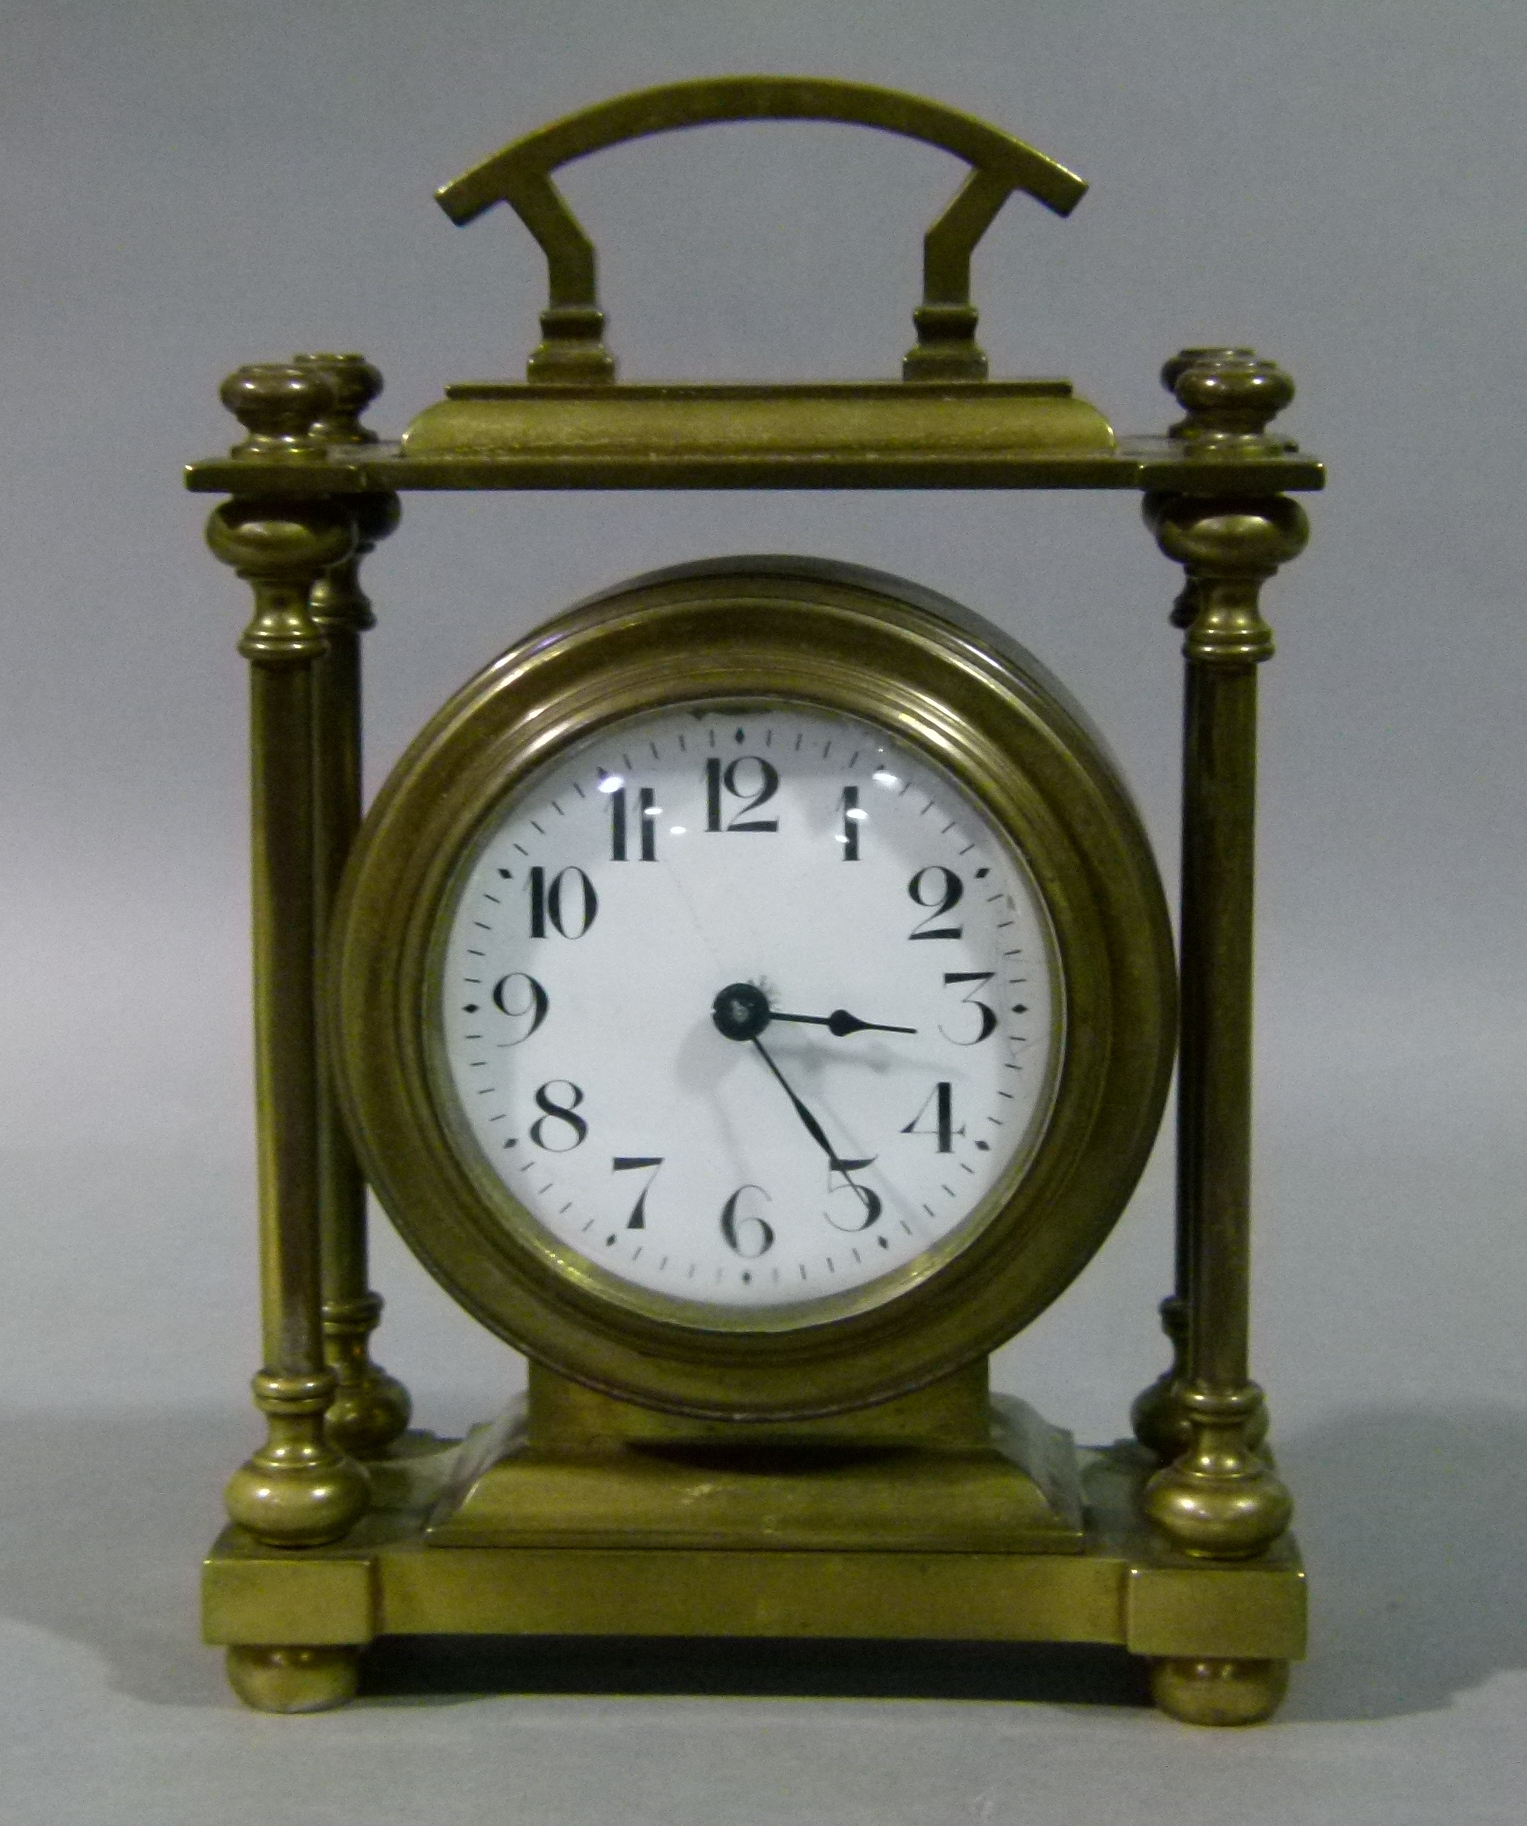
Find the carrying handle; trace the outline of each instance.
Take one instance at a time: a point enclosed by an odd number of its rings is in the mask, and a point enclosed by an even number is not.
[[[514,210],[543,249],[549,266],[550,302],[541,319],[544,339],[528,360],[528,378],[535,382],[607,382],[615,379],[615,361],[602,339],[605,318],[597,303],[595,247],[550,179],[558,167],[607,147],[664,131],[721,122],[753,120],[818,120],[864,125],[938,146],[970,164],[970,175],[924,238],[924,300],[913,312],[918,340],[902,364],[904,380],[985,379],[988,362],[974,340],[978,314],[969,301],[971,252],[1011,192],[1022,190],[1058,214],[1067,216],[1087,189],[1079,177],[1024,143],[982,122],[920,97],[838,79],[735,76],[685,81],[614,98],[540,129],[496,153],[440,190],[436,198],[453,221],[462,226],[502,200]]]

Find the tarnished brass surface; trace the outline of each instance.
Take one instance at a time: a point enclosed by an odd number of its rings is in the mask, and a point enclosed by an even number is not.
[[[1161,1303],[1159,1310],[1162,1329],[1172,1349],[1171,1361],[1158,1378],[1137,1396],[1131,1408],[1131,1423],[1136,1440],[1163,1463],[1177,1457],[1191,1441],[1191,1434],[1178,1395],[1186,1376],[1189,1311],[1185,1295],[1176,1292]],[[1178,1287],[1186,1284],[1179,1265]]]
[[[1188,1552],[1213,1557],[1254,1556],[1286,1529],[1293,1508],[1288,1493],[1256,1448],[1265,1428],[1265,1407],[1248,1368],[1252,967],[1257,667],[1273,653],[1272,635],[1257,606],[1261,584],[1304,547],[1308,525],[1297,503],[1282,497],[1206,501],[1155,494],[1144,505],[1163,551],[1186,566],[1187,584],[1172,619],[1186,630],[1179,1093],[1179,1295],[1187,1309],[1185,1369],[1169,1405],[1157,1400],[1150,1424],[1162,1443],[1181,1447],[1144,1492],[1146,1510],[1168,1538]],[[1188,412],[1182,439],[1239,444],[1266,437],[1265,422],[1293,393],[1292,383],[1270,364],[1240,350],[1208,352],[1184,367],[1167,364],[1174,390]],[[1164,1415],[1175,1404],[1175,1432]]]
[[[920,461],[993,460],[1028,455],[1090,455],[1114,449],[1113,431],[1095,408],[1074,396],[1064,380],[904,387],[897,383],[849,383],[770,387],[762,385],[558,387],[458,382],[413,421],[402,441],[405,460],[499,458],[520,462],[563,462],[593,455],[606,462],[769,464],[779,468],[851,461],[866,467]]]
[[[970,303],[970,261],[975,246],[1010,194],[1021,189],[1060,215],[1068,215],[1087,189],[1077,176],[1012,136],[925,98],[835,79],[751,75],[693,79],[614,98],[547,126],[506,147],[436,193],[450,219],[464,225],[499,201],[508,203],[540,244],[548,261],[551,301],[542,317],[543,341],[529,359],[531,380],[613,381],[615,363],[602,341],[604,318],[598,306],[595,249],[550,178],[557,168],[602,149],[654,133],[712,123],[757,120],[818,120],[863,125],[939,146],[971,165],[970,177],[924,238],[924,299],[913,316],[919,339],[905,362],[905,379],[984,378],[987,361],[974,342],[978,315]]]
[[[1174,977],[1165,909],[1146,838],[1111,765],[1072,707],[1020,649],[954,605],[876,575],[802,560],[726,560],[643,581],[570,613],[485,669],[424,730],[368,814],[336,922],[331,978],[336,1064],[349,1125],[370,1180],[410,1244],[458,1301],[509,1342],[579,1380],[662,1407],[735,1418],[828,1413],[906,1393],[993,1349],[1047,1306],[1099,1246],[1133,1187],[1155,1133],[1171,1063]],[[653,704],[799,701],[845,709],[922,748],[978,800],[1041,881],[1058,948],[1066,1041],[1048,1121],[1031,1159],[1015,1163],[962,1232],[896,1277],[812,1309],[809,1323],[781,1313],[730,1315],[632,1289],[549,1237],[457,1139],[437,1080],[429,985],[451,888],[478,832],[506,794],[568,741]]]
[[[692,1635],[1100,1642],[1179,1663],[1286,1662],[1304,1655],[1304,1578],[1291,1537],[1255,1561],[1212,1565],[1171,1552],[1137,1515],[1138,1489],[1149,1462],[1135,1447],[1081,1453],[1086,1529],[1080,1553],[651,1548],[443,1547],[426,1543],[422,1522],[452,1474],[453,1447],[417,1441],[397,1465],[387,1508],[375,1511],[340,1545],[297,1553],[263,1549],[239,1529],[228,1529],[204,1565],[203,1632],[209,1642],[270,1650],[273,1634],[286,1648],[361,1646],[384,1634]],[[1182,1716],[1194,1715],[1172,1686],[1193,1675],[1164,1675],[1158,1702]],[[1233,1722],[1199,1703],[1199,1722]],[[1219,1677],[1220,1706],[1234,1681]]]
[[[1280,433],[1268,431],[1269,422],[1291,402],[1296,392],[1291,378],[1267,358],[1258,357],[1252,348],[1187,349],[1164,365],[1162,379],[1186,413],[1169,435],[1184,442],[1197,457],[1218,460],[1257,452],[1272,453],[1297,450],[1297,444]]]
[[[1163,1658],[1152,1662],[1151,1695],[1158,1708],[1183,1722],[1196,1725],[1235,1726],[1263,1722],[1276,1710],[1287,1690],[1289,1665],[1284,1660],[1190,1658]]]
[[[339,1385],[324,1420],[328,1437],[341,1450],[364,1459],[384,1448],[406,1428],[412,1407],[406,1389],[369,1359],[369,1339],[380,1319],[383,1301],[368,1287],[365,1182],[336,1105],[320,1027],[318,1194],[325,1354]],[[326,645],[314,668],[316,932],[324,943],[337,890],[361,817],[361,636],[376,620],[359,578],[361,560],[399,524],[400,506],[395,494],[354,496],[345,502],[357,534],[353,550],[318,579],[309,596],[309,612]],[[310,435],[326,443],[354,447],[377,442],[359,418],[382,389],[382,374],[357,354],[296,355],[292,366],[323,375],[333,390],[333,408],[312,426]]]
[[[1319,462],[1299,454],[1240,453],[1209,460],[1169,437],[1120,439],[1112,450],[1097,448],[1091,454],[1048,450],[952,450],[936,430],[928,445],[867,452],[832,446],[784,453],[738,441],[718,449],[716,429],[727,415],[704,401],[713,397],[708,389],[675,386],[664,391],[701,395],[693,406],[672,416],[673,442],[618,456],[597,443],[522,454],[405,456],[394,443],[369,453],[331,451],[318,460],[277,470],[273,460],[217,458],[189,465],[185,479],[192,492],[251,494],[279,492],[286,497],[417,490],[892,489],[1116,489],[1227,496],[1321,489],[1325,474]],[[708,448],[691,448],[686,422],[696,421]],[[549,390],[545,411],[554,421],[558,407]],[[859,383],[867,396],[890,383]]]
[[[353,1647],[278,1647],[234,1645],[227,1649],[226,1662],[229,1683],[236,1695],[254,1709],[285,1714],[298,1714],[332,1709],[353,1699],[358,1688],[359,1654]]]
[[[229,451],[234,461],[283,465],[289,462],[322,462],[327,446],[316,427],[339,407],[338,392],[330,375],[297,364],[261,363],[245,365],[226,378],[220,387],[220,397],[227,410],[237,418],[247,435]]]
[[[827,1415],[778,1421],[751,1420],[740,1434],[749,1446],[872,1449],[895,1448],[940,1448],[957,1451],[979,1450],[990,1446],[991,1424],[988,1364],[982,1357],[906,1396]],[[738,1443],[739,1429],[735,1422],[641,1406],[569,1379],[534,1361],[528,1364],[527,1441],[537,1452],[597,1456],[631,1447],[711,1447]]]
[[[264,1366],[254,1381],[256,1402],[270,1423],[267,1441],[234,1476],[226,1491],[229,1514],[266,1540],[295,1545],[336,1538],[349,1527],[368,1501],[365,1475],[323,1438],[323,1416],[335,1390],[333,1372],[325,1365],[321,1332],[318,1215],[319,1112],[316,1020],[317,900],[315,892],[314,669],[325,653],[325,640],[308,612],[308,596],[320,574],[349,555],[355,537],[351,519],[333,505],[243,501],[215,509],[207,531],[212,550],[252,584],[256,612],[239,645],[251,668],[252,850],[257,1108]],[[294,427],[334,401],[325,377],[297,370],[245,370],[232,391],[252,440],[301,437]]]
[[[942,1440],[932,1427],[915,1428],[904,1413],[900,1439],[856,1437],[847,1421],[837,1423],[837,1437],[778,1428],[758,1439],[751,1428],[684,1428],[666,1415],[668,1437],[592,1443],[555,1434],[545,1414],[533,1430],[523,1402],[465,1444],[453,1480],[432,1517],[426,1536],[435,1545],[679,1547],[1080,1552],[1083,1532],[1071,1437],[1047,1425],[1026,1404],[1004,1399],[988,1405],[982,1439]],[[916,1395],[894,1405],[915,1410]]]
[[[1247,1362],[1250,990],[1256,667],[1272,650],[1257,591],[1306,536],[1292,491],[1321,488],[1323,469],[1268,425],[1294,392],[1276,366],[1239,347],[1185,349],[1163,372],[1185,415],[1165,438],[1122,439],[1063,381],[988,382],[969,296],[970,251],[1014,187],[1065,214],[1084,186],[1030,147],[934,104],[854,84],[753,76],[678,84],[590,109],[512,145],[441,193],[457,221],[506,200],[547,252],[552,290],[528,384],[463,383],[415,419],[401,444],[377,442],[359,418],[377,388],[358,356],[241,368],[222,394],[246,432],[230,454],[189,468],[188,487],[235,497],[213,516],[213,549],[251,581],[257,1018],[265,1366],[254,1382],[270,1438],[232,1480],[227,1528],[204,1569],[204,1622],[245,1702],[271,1712],[323,1709],[351,1696],[363,1646],[383,1634],[727,1635],[1105,1641],[1150,1659],[1156,1704],[1188,1722],[1232,1725],[1268,1716],[1304,1643],[1304,1590],[1283,1487],[1259,1447],[1266,1409]],[[1049,1129],[1030,1170],[976,1233],[888,1302],[844,1311],[812,1334],[670,1322],[488,1228],[432,1111],[427,1038],[419,1036],[440,887],[493,797],[562,742],[629,708],[718,698],[834,704],[923,743],[1038,856],[1061,950],[1069,1038]],[[1178,1277],[1163,1311],[1175,1362],[1135,1405],[1140,1445],[1082,1452],[1019,1406],[993,1426],[982,1355],[1054,1298],[1102,1239],[1152,1141],[1168,1062],[1174,975],[1149,849],[1078,715],[977,626],[938,636],[908,605],[867,617],[850,581],[811,567],[738,577],[711,603],[645,583],[543,631],[441,713],[377,813],[374,849],[342,917],[335,1032],[351,1129],[401,1225],[465,1307],[579,1381],[533,1365],[529,1414],[458,1445],[396,1430],[407,1399],[366,1356],[380,1303],[366,1285],[363,1187],[325,1091],[313,989],[327,912],[358,810],[360,554],[391,528],[400,491],[564,488],[1142,489],[1161,547],[1188,571],[1173,621],[1187,632]],[[943,145],[973,169],[925,242],[924,293],[901,383],[616,386],[590,245],[549,179],[562,164],[628,138],[709,121],[768,118],[849,120]],[[364,1474],[334,1442],[375,1453]]]

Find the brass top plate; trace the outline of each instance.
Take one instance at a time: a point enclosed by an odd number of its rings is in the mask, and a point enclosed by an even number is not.
[[[692,489],[1059,489],[1159,491],[1185,495],[1244,496],[1320,490],[1326,480],[1322,463],[1297,451],[1199,455],[1170,436],[1135,438],[1066,447],[1063,443],[955,446],[943,431],[931,426],[924,441],[904,436],[893,445],[867,450],[834,442],[815,449],[750,446],[739,438],[732,447],[612,449],[607,441],[565,439],[558,445],[545,433],[528,449],[424,449],[416,439],[406,454],[398,443],[326,447],[309,460],[225,456],[193,463],[184,474],[191,492],[296,499],[394,491]],[[602,388],[604,400],[649,389]],[[862,391],[897,388],[899,383],[865,383]],[[449,400],[430,410],[442,413],[457,403]]]
[[[808,467],[847,458],[868,465],[912,457],[928,461],[1030,453],[1093,454],[1113,449],[1113,432],[1097,409],[1074,397],[1069,382],[1040,380],[1004,383],[588,386],[470,383],[450,386],[446,398],[417,417],[402,439],[403,458],[459,455],[675,463],[757,463]]]

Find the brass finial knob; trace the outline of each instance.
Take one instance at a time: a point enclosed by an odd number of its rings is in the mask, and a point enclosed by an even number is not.
[[[1195,455],[1226,453],[1276,453],[1297,449],[1295,442],[1265,429],[1269,422],[1294,399],[1294,381],[1271,361],[1246,348],[1185,349],[1163,366],[1161,379],[1187,413],[1169,434],[1192,447]]]
[[[1175,396],[1178,379],[1190,368],[1205,363],[1221,363],[1256,359],[1254,350],[1244,346],[1224,347],[1189,347],[1180,351],[1165,362],[1160,371],[1160,380],[1164,388]]]
[[[313,433],[314,426],[337,409],[336,385],[324,370],[310,365],[265,363],[244,365],[226,378],[219,389],[222,402],[244,427],[249,436],[231,450],[234,457],[310,459],[324,455],[324,445]]]
[[[310,428],[312,436],[327,444],[350,445],[374,444],[378,441],[377,434],[360,423],[361,417],[383,390],[383,377],[379,369],[361,354],[352,352],[341,354],[327,353],[297,354],[292,365],[325,374],[333,385],[336,397],[335,407],[313,422]]]

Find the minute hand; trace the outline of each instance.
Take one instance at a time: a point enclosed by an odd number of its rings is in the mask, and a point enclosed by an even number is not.
[[[863,1161],[847,1162],[837,1155],[819,1122],[790,1086],[759,1039],[755,1036],[752,1043],[790,1100],[807,1131],[827,1155],[832,1169],[842,1171],[847,1179],[851,1168],[869,1164]]]
[[[876,1023],[860,1019],[843,1009],[837,1009],[828,1016],[811,1016],[770,1011],[770,1020],[775,1021],[825,1026],[836,1038],[867,1030],[907,1034],[916,1034],[917,1030],[910,1027]]]

